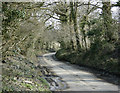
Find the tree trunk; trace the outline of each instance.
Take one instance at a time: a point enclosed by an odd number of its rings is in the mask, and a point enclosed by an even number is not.
[[[74,31],[73,27],[74,29],[74,24],[72,19],[73,11],[73,2],[70,2],[70,12],[69,19],[70,27],[71,39],[70,41],[72,50],[76,50],[76,42],[75,44],[76,41],[74,39]]]
[[[111,30],[112,18],[111,9],[111,5],[110,1],[108,2],[102,2],[103,5],[102,10],[102,14],[104,22],[105,38],[108,42],[111,42],[113,33]]]
[[[74,5],[73,2],[70,2],[70,9],[71,7],[70,15],[70,19],[72,20],[69,20],[73,22],[75,35],[76,41],[76,49],[79,50],[81,49],[80,42],[79,34],[77,24],[77,2],[74,2]]]

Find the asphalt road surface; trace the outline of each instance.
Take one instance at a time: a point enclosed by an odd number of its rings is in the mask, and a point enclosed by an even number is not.
[[[86,68],[82,67],[79,67],[79,66],[68,63],[62,62],[54,59],[53,56],[56,54],[54,53],[47,53],[49,54],[44,54],[42,57],[44,61],[44,66],[49,67],[51,68],[51,72],[52,70],[57,75],[62,78],[62,80],[66,82],[68,86],[66,89],[62,90],[63,91],[107,91],[103,93],[111,93],[113,91],[117,91],[119,90],[118,86],[111,83],[106,82],[106,81],[101,79],[101,78],[96,77],[94,74],[84,70]]]

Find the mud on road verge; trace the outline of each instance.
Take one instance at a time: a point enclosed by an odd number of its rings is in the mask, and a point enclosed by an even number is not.
[[[45,62],[43,58],[42,57],[44,56],[38,56],[39,60],[39,64],[40,63],[38,66],[40,69],[43,75],[42,74],[42,78],[46,80],[49,85],[50,90],[53,91],[60,91],[65,89],[68,88],[67,84],[63,81],[61,77],[58,76],[52,71],[51,70],[52,67],[47,67],[49,66],[45,65]]]

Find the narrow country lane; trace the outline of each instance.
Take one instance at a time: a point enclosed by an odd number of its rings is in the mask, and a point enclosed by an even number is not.
[[[42,56],[42,60],[44,60],[44,62],[42,61],[41,65],[42,63],[42,65],[50,68],[50,70],[60,77],[62,78],[62,80],[66,82],[68,86],[67,88],[62,91],[107,91],[105,92],[110,91],[118,91],[118,86],[111,83],[109,83],[97,77],[93,74],[88,71],[85,71],[83,67],[78,67],[80,66],[73,65],[69,63],[64,63],[60,61],[55,60],[53,57],[55,54],[56,53],[47,53],[49,54],[45,54]]]

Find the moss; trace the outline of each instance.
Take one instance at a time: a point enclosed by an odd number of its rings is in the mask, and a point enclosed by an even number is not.
[[[30,84],[22,83],[21,84],[21,85],[32,90],[34,86]]]
[[[39,80],[47,87],[49,87],[49,86],[48,82],[44,79],[40,77],[39,76]]]

